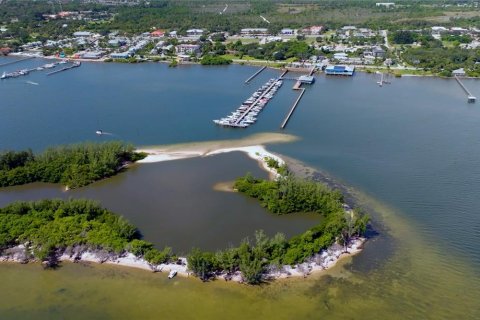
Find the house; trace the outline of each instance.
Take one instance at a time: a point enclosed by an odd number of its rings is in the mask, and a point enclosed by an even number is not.
[[[337,60],[344,60],[348,59],[348,54],[347,54],[343,52],[338,52],[340,53],[335,53],[333,58]]]
[[[85,31],[76,31],[78,32],[74,32],[73,35],[75,37],[87,37],[91,36],[91,32]]]
[[[317,35],[321,34],[323,30],[323,26],[313,26],[302,29],[302,31],[303,33],[309,35]]]
[[[196,54],[200,52],[200,45],[188,44],[181,44],[176,46],[176,53],[179,54],[185,55],[186,54]]]
[[[432,28],[431,26],[432,32],[436,33],[440,33],[448,31],[448,29],[442,26],[433,26]]]
[[[453,27],[449,29],[451,30],[450,31],[455,34],[462,34],[468,32],[468,29],[463,28],[459,27]]]
[[[189,36],[202,36],[204,32],[202,29],[190,29],[186,31],[188,37]]]
[[[382,2],[380,3],[376,3],[377,8],[378,7],[382,7],[391,8],[395,7],[395,3],[393,2]]]
[[[283,35],[292,35],[296,32],[292,29],[288,28],[285,28],[281,29],[280,33]]]
[[[377,58],[384,58],[386,54],[385,50],[379,46],[372,48],[372,52],[374,57]]]
[[[454,70],[452,72],[453,77],[454,76],[465,76],[466,74],[465,70],[462,68]]]
[[[115,52],[110,54],[110,58],[117,59],[127,59],[131,57],[131,54],[128,52]]]
[[[160,38],[165,36],[165,31],[160,29],[159,29],[157,30],[156,30],[150,33],[151,36],[155,38]]]
[[[85,52],[82,56],[83,59],[101,59],[104,54],[104,52],[102,51],[94,51],[90,52]]]

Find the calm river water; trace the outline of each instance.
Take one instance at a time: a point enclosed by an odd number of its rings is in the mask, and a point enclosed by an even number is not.
[[[404,77],[380,88],[375,84],[375,75],[358,74],[351,78],[334,78],[318,75],[316,83],[308,88],[285,132],[299,136],[301,140],[293,143],[270,145],[268,149],[300,160],[350,187],[361,204],[372,211],[379,235],[368,243],[363,253],[322,276],[278,282],[256,288],[217,282],[204,284],[194,279],[165,280],[165,275],[108,266],[87,266],[64,264],[57,272],[44,271],[37,265],[0,264],[0,314],[2,319],[167,318],[197,319],[201,318],[342,319],[480,319],[480,252],[476,243],[480,234],[480,161],[480,112],[478,104],[467,104],[465,95],[455,81],[430,78]],[[257,132],[276,132],[297,94],[287,81],[259,118],[258,123],[246,130],[232,130],[216,127],[210,120],[226,115],[265,81],[280,72],[268,69],[249,85],[242,84],[257,68],[242,66],[213,67],[189,66],[170,68],[162,64],[133,65],[84,63],[82,67],[48,77],[39,71],[26,77],[0,81],[0,149],[42,149],[50,145],[91,140],[120,139],[139,145],[152,145],[240,138]],[[66,194],[58,186],[34,185],[1,189],[0,206],[14,200],[44,197],[87,197],[96,199],[140,227],[146,238],[160,246],[168,244],[180,251],[188,250],[193,245],[214,249],[217,243],[235,243],[262,227],[270,234],[279,230],[291,235],[315,223],[315,216],[274,217],[241,195],[214,191],[214,183],[231,180],[247,171],[262,175],[258,165],[240,153],[219,156],[136,166],[124,174]],[[43,64],[40,59],[4,67],[5,71]],[[480,96],[480,80],[466,80],[465,84],[475,96]],[[99,137],[94,134],[98,128],[113,134]]]

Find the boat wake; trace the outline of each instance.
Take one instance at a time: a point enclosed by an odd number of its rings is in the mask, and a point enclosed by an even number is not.
[[[39,85],[40,84],[32,81],[26,81],[27,84],[35,85]]]
[[[97,130],[96,133],[98,135],[103,135],[116,136],[115,134],[103,131],[104,130]]]

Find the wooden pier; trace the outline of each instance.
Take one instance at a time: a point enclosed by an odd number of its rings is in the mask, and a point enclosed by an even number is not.
[[[262,71],[266,69],[266,66],[264,66],[256,72],[250,77],[245,81],[245,84],[249,83],[249,82],[262,72]]]
[[[58,70],[53,71],[46,74],[48,76],[64,71],[72,69],[80,66],[80,63],[78,62],[74,62],[72,65],[62,68]]]
[[[1,67],[17,63],[28,60],[34,59],[36,57],[27,57],[25,58],[24,58],[12,61],[6,63],[0,64],[0,68]]]
[[[468,102],[473,103],[476,101],[476,97],[471,94],[470,92],[457,76],[456,75],[454,76],[456,80],[465,92],[467,94],[467,98]]]
[[[303,96],[304,92],[305,92],[305,88],[298,88],[298,90],[301,90],[300,94],[295,101],[286,117],[281,125],[281,129],[284,129],[286,126],[296,108],[299,102]]]

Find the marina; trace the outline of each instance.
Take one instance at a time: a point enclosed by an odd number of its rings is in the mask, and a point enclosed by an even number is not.
[[[62,61],[50,63],[45,64],[41,66],[32,68],[26,68],[11,72],[3,72],[3,73],[0,77],[0,79],[16,78],[21,76],[25,76],[33,72],[37,71],[41,71],[45,70],[52,69],[60,65],[66,64],[69,62],[65,60],[62,60]],[[46,74],[47,75],[51,75],[59,72],[68,70],[80,66],[80,62],[75,61],[70,65],[58,70],[53,71]],[[32,58],[31,57],[27,59],[27,60]],[[24,61],[25,59],[20,60]]]
[[[230,115],[218,120],[213,120],[214,123],[223,126],[241,128],[246,128],[256,122],[258,115],[272,98],[281,86],[283,82],[280,78],[272,78],[265,83],[262,87],[255,92],[238,108]]]

